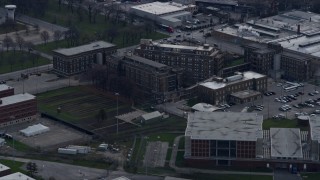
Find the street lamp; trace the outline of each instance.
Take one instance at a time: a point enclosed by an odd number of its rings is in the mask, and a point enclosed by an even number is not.
[[[120,94],[119,93],[115,93],[115,95],[117,98],[117,117],[118,115],[118,98]],[[118,122],[118,118],[116,118],[117,120],[117,135],[118,133],[118,124],[119,126]]]

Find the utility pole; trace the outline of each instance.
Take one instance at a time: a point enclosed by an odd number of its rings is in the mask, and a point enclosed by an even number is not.
[[[118,97],[120,94],[119,93],[115,93],[115,94],[117,98],[117,117],[118,115]],[[118,135],[119,125],[118,118],[116,118],[117,120],[117,133]]]

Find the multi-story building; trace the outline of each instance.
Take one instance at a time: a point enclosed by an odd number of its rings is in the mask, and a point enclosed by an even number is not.
[[[66,48],[53,50],[53,68],[55,72],[61,75],[68,76],[81,73],[85,71],[94,64],[104,64],[106,60],[106,57],[112,54],[116,53],[116,46],[107,42],[102,41],[99,41],[80,46],[70,48]]]
[[[268,75],[274,78],[279,78],[281,77],[289,80],[302,81],[308,80],[314,73],[312,69],[312,64],[314,58],[306,54],[300,52],[294,51],[287,49],[283,49],[280,44],[274,43],[264,44],[252,43],[244,46],[245,50],[245,61],[250,62],[250,69],[253,71],[267,75]]]
[[[139,88],[139,90],[143,91],[146,97],[151,96],[155,99],[160,99],[175,98],[176,94],[179,90],[181,86],[182,69],[173,68],[168,66],[145,58],[130,54],[128,54],[121,59],[111,58],[107,59],[107,65],[108,69],[116,69],[121,71],[120,74],[124,76],[136,84],[134,85]]]
[[[0,98],[2,98],[8,96],[14,95],[14,88],[9,86],[5,84],[0,84]]]
[[[263,116],[254,113],[212,112],[197,112],[193,113],[190,113],[188,117],[187,127],[185,133],[185,159],[191,164],[193,161],[210,160],[213,166],[219,165],[226,166],[232,165],[234,160],[239,159],[252,159],[256,158],[256,152],[257,140],[263,138],[262,131]]]
[[[208,78],[214,75],[218,75],[223,67],[223,62],[224,58],[222,52],[206,44],[202,46],[187,46],[181,45],[163,44],[155,42],[149,39],[142,39],[139,47],[135,49],[134,53],[139,56],[161,63],[165,64],[172,67],[176,67],[183,68],[186,73],[192,77],[195,82],[197,82]]]
[[[263,92],[267,90],[267,76],[257,73],[251,71],[247,71],[242,73],[237,73],[236,75],[225,78],[217,77],[213,77],[212,81],[203,82],[198,85],[196,92],[197,96],[203,101],[207,103],[214,104],[218,104],[230,101],[230,95],[237,92],[248,90],[252,90],[260,92]],[[251,99],[248,94],[245,99],[249,100]],[[251,95],[255,95],[255,98],[258,97],[256,93],[251,93]]]
[[[251,168],[282,168],[290,170],[294,168],[298,171],[319,171],[320,167],[320,163],[319,159],[320,155],[320,139],[319,116],[312,116],[308,119],[309,125],[308,130],[303,131],[298,128],[270,128],[270,130],[262,130],[263,116],[255,113],[221,112],[196,112],[194,113],[189,113],[188,118],[187,127],[185,133],[185,152],[184,157],[188,166],[198,167],[229,166]]]
[[[36,97],[30,94],[26,93],[22,94],[19,94],[6,97],[0,98],[0,127],[2,127],[20,123],[33,120],[36,118],[37,110],[37,106]]]

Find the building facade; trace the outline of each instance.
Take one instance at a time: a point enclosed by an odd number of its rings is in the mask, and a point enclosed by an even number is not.
[[[237,75],[231,76],[226,78],[214,77],[212,81],[209,81],[199,84],[196,91],[197,96],[203,101],[207,103],[214,104],[218,104],[228,102],[232,99],[230,99],[231,94],[242,91],[248,90],[252,90],[260,92],[263,92],[267,90],[267,76],[257,73],[250,71],[240,73],[235,74]],[[251,100],[248,96],[245,100]]]
[[[235,159],[249,159],[256,158],[256,143],[258,138],[262,139],[262,127],[263,117],[253,113],[236,113],[214,112],[196,112],[188,114],[188,122],[185,134],[185,158],[187,161],[198,160],[210,160],[214,166],[230,166]],[[213,131],[209,129],[215,129]]]
[[[36,97],[30,94],[26,93],[22,94],[19,94],[1,98],[0,101],[0,127],[8,126],[24,122],[31,121],[35,119],[37,114],[37,106]]]
[[[4,84],[0,84],[0,98],[6,97],[9,96],[14,95],[14,88]]]
[[[173,68],[168,66],[145,58],[130,54],[128,54],[121,59],[109,58],[107,61],[107,65],[108,69],[120,70],[120,75],[125,76],[127,79],[132,81],[139,90],[143,91],[147,98],[148,97],[152,96],[152,98],[164,100],[170,98],[175,98],[181,87],[182,69]]]
[[[139,47],[135,49],[134,54],[172,67],[183,68],[186,73],[190,75],[195,82],[197,82],[208,78],[214,75],[218,75],[223,67],[224,56],[220,51],[206,44],[203,46],[187,46],[156,43],[149,39],[142,39]]]
[[[66,76],[77,74],[84,72],[94,64],[105,64],[106,58],[108,56],[116,53],[116,46],[112,44],[102,41],[98,41],[92,43],[76,47],[70,48],[61,49],[53,50],[53,68],[55,72],[61,75]]]

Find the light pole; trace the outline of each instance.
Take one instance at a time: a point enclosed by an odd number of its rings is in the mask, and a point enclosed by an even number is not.
[[[115,94],[117,98],[117,117],[118,115],[118,97],[120,94],[119,93],[115,93]],[[117,120],[117,135],[118,133],[118,124],[119,126],[118,122],[118,118],[116,118]]]

